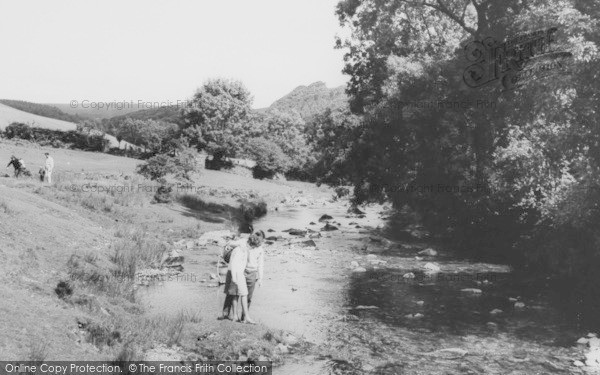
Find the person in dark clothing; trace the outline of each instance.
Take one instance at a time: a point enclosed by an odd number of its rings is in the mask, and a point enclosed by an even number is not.
[[[14,175],[17,179],[18,178],[22,171],[22,164],[18,158],[17,158],[13,155],[10,160],[6,168],[7,169],[12,165],[14,169]]]

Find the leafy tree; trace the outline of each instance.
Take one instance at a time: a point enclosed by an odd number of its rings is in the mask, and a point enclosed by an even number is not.
[[[310,173],[312,177],[316,178],[319,183],[328,183],[336,185],[349,183],[353,174],[353,165],[349,161],[348,155],[352,148],[353,142],[359,135],[358,131],[361,124],[360,117],[352,114],[347,110],[337,110],[333,111],[328,109],[313,118],[313,119],[306,127],[305,133],[307,138],[307,142],[315,159],[313,163],[310,167]]]
[[[600,265],[596,249],[600,246],[600,233],[597,228],[599,197],[600,135],[598,112],[600,81],[594,66],[599,58],[598,5],[574,0],[550,0],[497,2],[482,0],[443,0],[403,1],[381,0],[346,0],[339,3],[337,12],[341,22],[351,30],[351,38],[338,41],[338,46],[347,50],[345,71],[352,76],[348,87],[353,111],[363,117],[349,148],[331,144],[346,165],[345,176],[354,183],[356,200],[391,199],[397,208],[408,204],[422,215],[426,224],[451,237],[458,248],[474,249],[477,255],[486,254],[501,257],[521,266],[529,264],[580,287],[572,290],[590,291],[590,285],[600,281],[593,273]],[[492,84],[473,89],[464,85],[462,74],[468,64],[463,47],[471,40],[482,40],[488,37],[501,41],[510,36],[547,28],[557,26],[553,50],[572,52],[568,69],[544,78],[528,79],[510,90]],[[471,103],[466,107],[414,106],[409,103],[452,102]],[[523,62],[522,69],[535,69],[543,60],[531,59]],[[494,104],[477,108],[478,100]],[[324,165],[336,165],[336,159]],[[430,186],[434,189],[410,189]]]
[[[218,153],[228,157],[235,156],[242,143],[242,129],[251,109],[252,98],[249,92],[240,81],[218,79],[214,79],[206,82],[196,93],[193,98],[190,106],[183,109],[184,133],[189,139],[191,144],[201,150],[205,150],[212,154]]]
[[[154,156],[149,159],[144,163],[137,166],[137,173],[151,180],[158,180],[163,178],[174,170],[175,164],[173,158],[165,154],[159,154]]]
[[[196,159],[197,153],[194,149],[187,147],[181,147],[174,155],[164,154],[166,153],[158,154],[150,158],[144,163],[137,166],[137,173],[152,180],[159,181],[170,174],[177,178],[182,178],[188,180],[191,178],[191,173],[195,172],[198,168],[198,164]]]
[[[285,173],[290,167],[291,162],[289,158],[281,149],[277,144],[264,138],[261,137],[248,140],[245,152],[257,163],[253,170],[254,176],[256,178],[271,178],[278,173]]]
[[[306,138],[304,133],[305,127],[305,123],[297,112],[286,113],[276,110],[270,110],[260,116],[258,127],[254,129],[259,130],[260,136],[276,144],[289,159],[289,169],[299,170],[304,168],[311,160]]]
[[[179,127],[175,124],[151,120],[140,120],[127,118],[116,126],[117,131],[116,134],[117,140],[124,140],[148,150],[152,153],[158,153],[170,150],[174,147],[173,141],[180,137],[180,132]]]

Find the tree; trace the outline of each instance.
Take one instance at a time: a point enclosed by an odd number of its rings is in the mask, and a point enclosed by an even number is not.
[[[348,158],[348,155],[351,150],[353,142],[359,135],[359,128],[361,124],[360,116],[353,115],[347,110],[337,110],[333,111],[328,109],[313,118],[313,119],[306,127],[306,132],[307,142],[315,159],[310,168],[310,175],[315,178],[320,183],[329,183],[335,185],[339,185],[346,184],[352,181],[353,167]]]
[[[385,0],[345,0],[338,3],[337,13],[342,23],[351,30],[351,38],[338,41],[338,46],[347,50],[345,72],[351,75],[348,91],[352,98],[352,110],[363,118],[346,157],[357,200],[391,199],[397,208],[407,204],[422,215],[426,224],[452,239],[455,246],[503,257],[517,265],[535,264],[536,269],[559,275],[559,280],[576,280],[589,286],[600,281],[592,272],[600,266],[596,250],[600,245],[600,232],[593,223],[598,221],[600,161],[599,97],[600,81],[594,65],[598,63],[600,35],[598,28],[599,4],[572,0],[548,0],[499,2],[484,0],[427,0],[407,1]],[[548,76],[534,75],[505,90],[501,85],[492,84],[471,88],[462,81],[479,79],[487,70],[468,71],[473,43],[489,37],[501,42],[534,31],[548,29],[549,25],[556,27],[552,45],[553,51],[568,51],[568,67]],[[506,74],[509,79],[525,72],[543,71],[549,60],[516,54],[503,60],[512,69]],[[467,107],[440,105],[444,103],[466,102]],[[494,106],[476,107],[481,99]]]
[[[161,121],[149,120],[140,120],[127,118],[116,125],[117,130],[116,135],[118,141],[124,140],[138,146],[144,147],[145,150],[154,153],[159,153],[173,149],[173,140],[179,138],[180,132],[178,125]]]
[[[164,154],[158,154],[150,158],[144,163],[137,166],[137,173],[152,180],[160,181],[170,174],[177,178],[181,178],[189,181],[191,177],[191,173],[197,171],[197,166],[198,164],[196,159],[197,153],[194,149],[187,147],[181,147],[175,155]]]
[[[218,79],[214,79],[207,82],[195,93],[191,105],[183,109],[184,133],[189,139],[191,144],[199,150],[205,150],[212,154],[218,153],[228,157],[235,156],[242,143],[242,129],[251,109],[252,98],[249,92],[240,81]]]
[[[297,112],[286,113],[276,110],[270,110],[260,116],[258,129],[261,137],[265,138],[278,146],[281,150],[289,158],[289,169],[299,170],[304,168],[307,163],[310,163],[310,154],[306,138],[304,132],[306,126],[304,121]]]
[[[285,173],[290,167],[291,162],[289,158],[281,149],[277,144],[262,137],[248,139],[245,152],[256,162],[256,166],[253,169],[253,174],[255,178],[271,178],[278,173]]]

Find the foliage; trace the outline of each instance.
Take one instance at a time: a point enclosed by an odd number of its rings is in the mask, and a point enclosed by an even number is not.
[[[307,124],[306,129],[306,137],[312,153],[315,157],[315,161],[310,167],[310,173],[312,177],[316,178],[319,183],[327,183],[335,185],[344,184],[348,183],[352,174],[352,164],[348,162],[348,156],[354,141],[358,136],[358,132],[360,124],[360,117],[352,114],[347,110],[340,110],[334,111],[327,109],[322,113],[314,117],[311,123]]]
[[[240,81],[218,79],[214,79],[206,82],[195,94],[189,106],[183,109],[184,133],[189,139],[191,144],[199,150],[205,150],[211,154],[219,153],[226,157],[234,157],[243,143],[242,124],[246,121],[251,108],[252,99],[249,92]]]
[[[159,154],[150,158],[144,163],[137,166],[136,172],[141,175],[151,180],[158,180],[165,177],[169,173],[174,170],[175,164],[173,159],[171,156],[164,154]]]
[[[271,178],[278,173],[284,173],[289,169],[291,162],[287,155],[285,154],[277,144],[264,138],[259,137],[248,140],[246,147],[246,152],[257,163],[253,170],[255,178]]]
[[[143,109],[138,111],[132,112],[125,115],[113,117],[106,121],[106,123],[111,123],[113,127],[118,126],[118,124],[128,118],[135,120],[139,120],[146,121],[151,120],[166,123],[173,123],[179,125],[183,125],[181,114],[181,110],[186,103],[181,103],[181,106],[174,105],[172,106],[160,106],[156,108]]]
[[[144,163],[137,166],[137,173],[151,180],[160,180],[169,174],[171,174],[178,178],[181,178],[189,180],[191,178],[191,174],[197,170],[197,163],[196,159],[197,153],[194,149],[187,147],[183,147],[172,154],[158,154],[150,158]]]
[[[32,128],[28,125],[23,123],[18,123],[14,122],[16,123],[12,123],[6,127],[4,132],[4,136],[9,139],[16,138],[26,140],[32,140],[33,134]]]
[[[426,223],[450,236],[459,248],[473,249],[478,254],[496,255],[520,265],[535,264],[537,269],[571,280],[570,286],[599,281],[589,276],[600,266],[600,258],[596,250],[600,244],[600,234],[594,222],[598,223],[600,153],[599,104],[600,79],[593,66],[598,63],[598,5],[572,0],[539,0],[529,3],[519,1],[493,2],[474,0],[403,1],[383,0],[345,0],[338,3],[337,13],[342,24],[349,28],[351,37],[338,41],[338,47],[347,49],[345,70],[351,77],[348,88],[353,112],[363,117],[350,147],[331,145],[339,153],[326,165],[347,164],[342,176],[353,182],[357,201],[391,199],[397,208],[407,204],[422,215]],[[489,37],[499,40],[552,26],[558,27],[552,49],[572,52],[567,69],[525,81],[508,91],[493,83],[474,89],[462,83],[462,73],[469,64],[464,55],[464,45],[471,40],[482,40]],[[523,69],[535,69],[538,58],[524,61]],[[467,106],[445,105],[440,103],[465,102]],[[409,103],[435,103],[427,106],[416,106]]]
[[[144,147],[145,150],[149,150],[152,153],[156,153],[165,152],[171,150],[176,145],[172,142],[180,136],[179,128],[176,124],[170,123],[160,122],[152,120],[138,120],[127,118],[117,125],[117,130],[115,135],[119,141],[124,140],[138,146]]]
[[[6,127],[4,134],[8,139],[17,138],[32,141],[44,146],[65,147],[90,151],[104,152],[108,145],[108,141],[104,138],[102,134],[86,134],[76,131],[64,131],[30,127],[29,125],[21,123],[12,123]]]

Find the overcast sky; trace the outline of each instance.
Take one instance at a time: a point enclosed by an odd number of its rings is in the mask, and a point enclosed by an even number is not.
[[[337,0],[225,0],[133,1],[20,1],[0,1],[0,52],[0,98],[24,100],[45,103],[68,103],[72,100],[121,101],[172,101],[188,99],[206,79],[214,77],[236,78],[242,81],[254,96],[254,108],[265,107],[297,86],[323,81],[330,87],[342,85],[348,80],[341,72],[343,65],[343,52],[333,48],[335,35],[341,32],[334,11]]]

